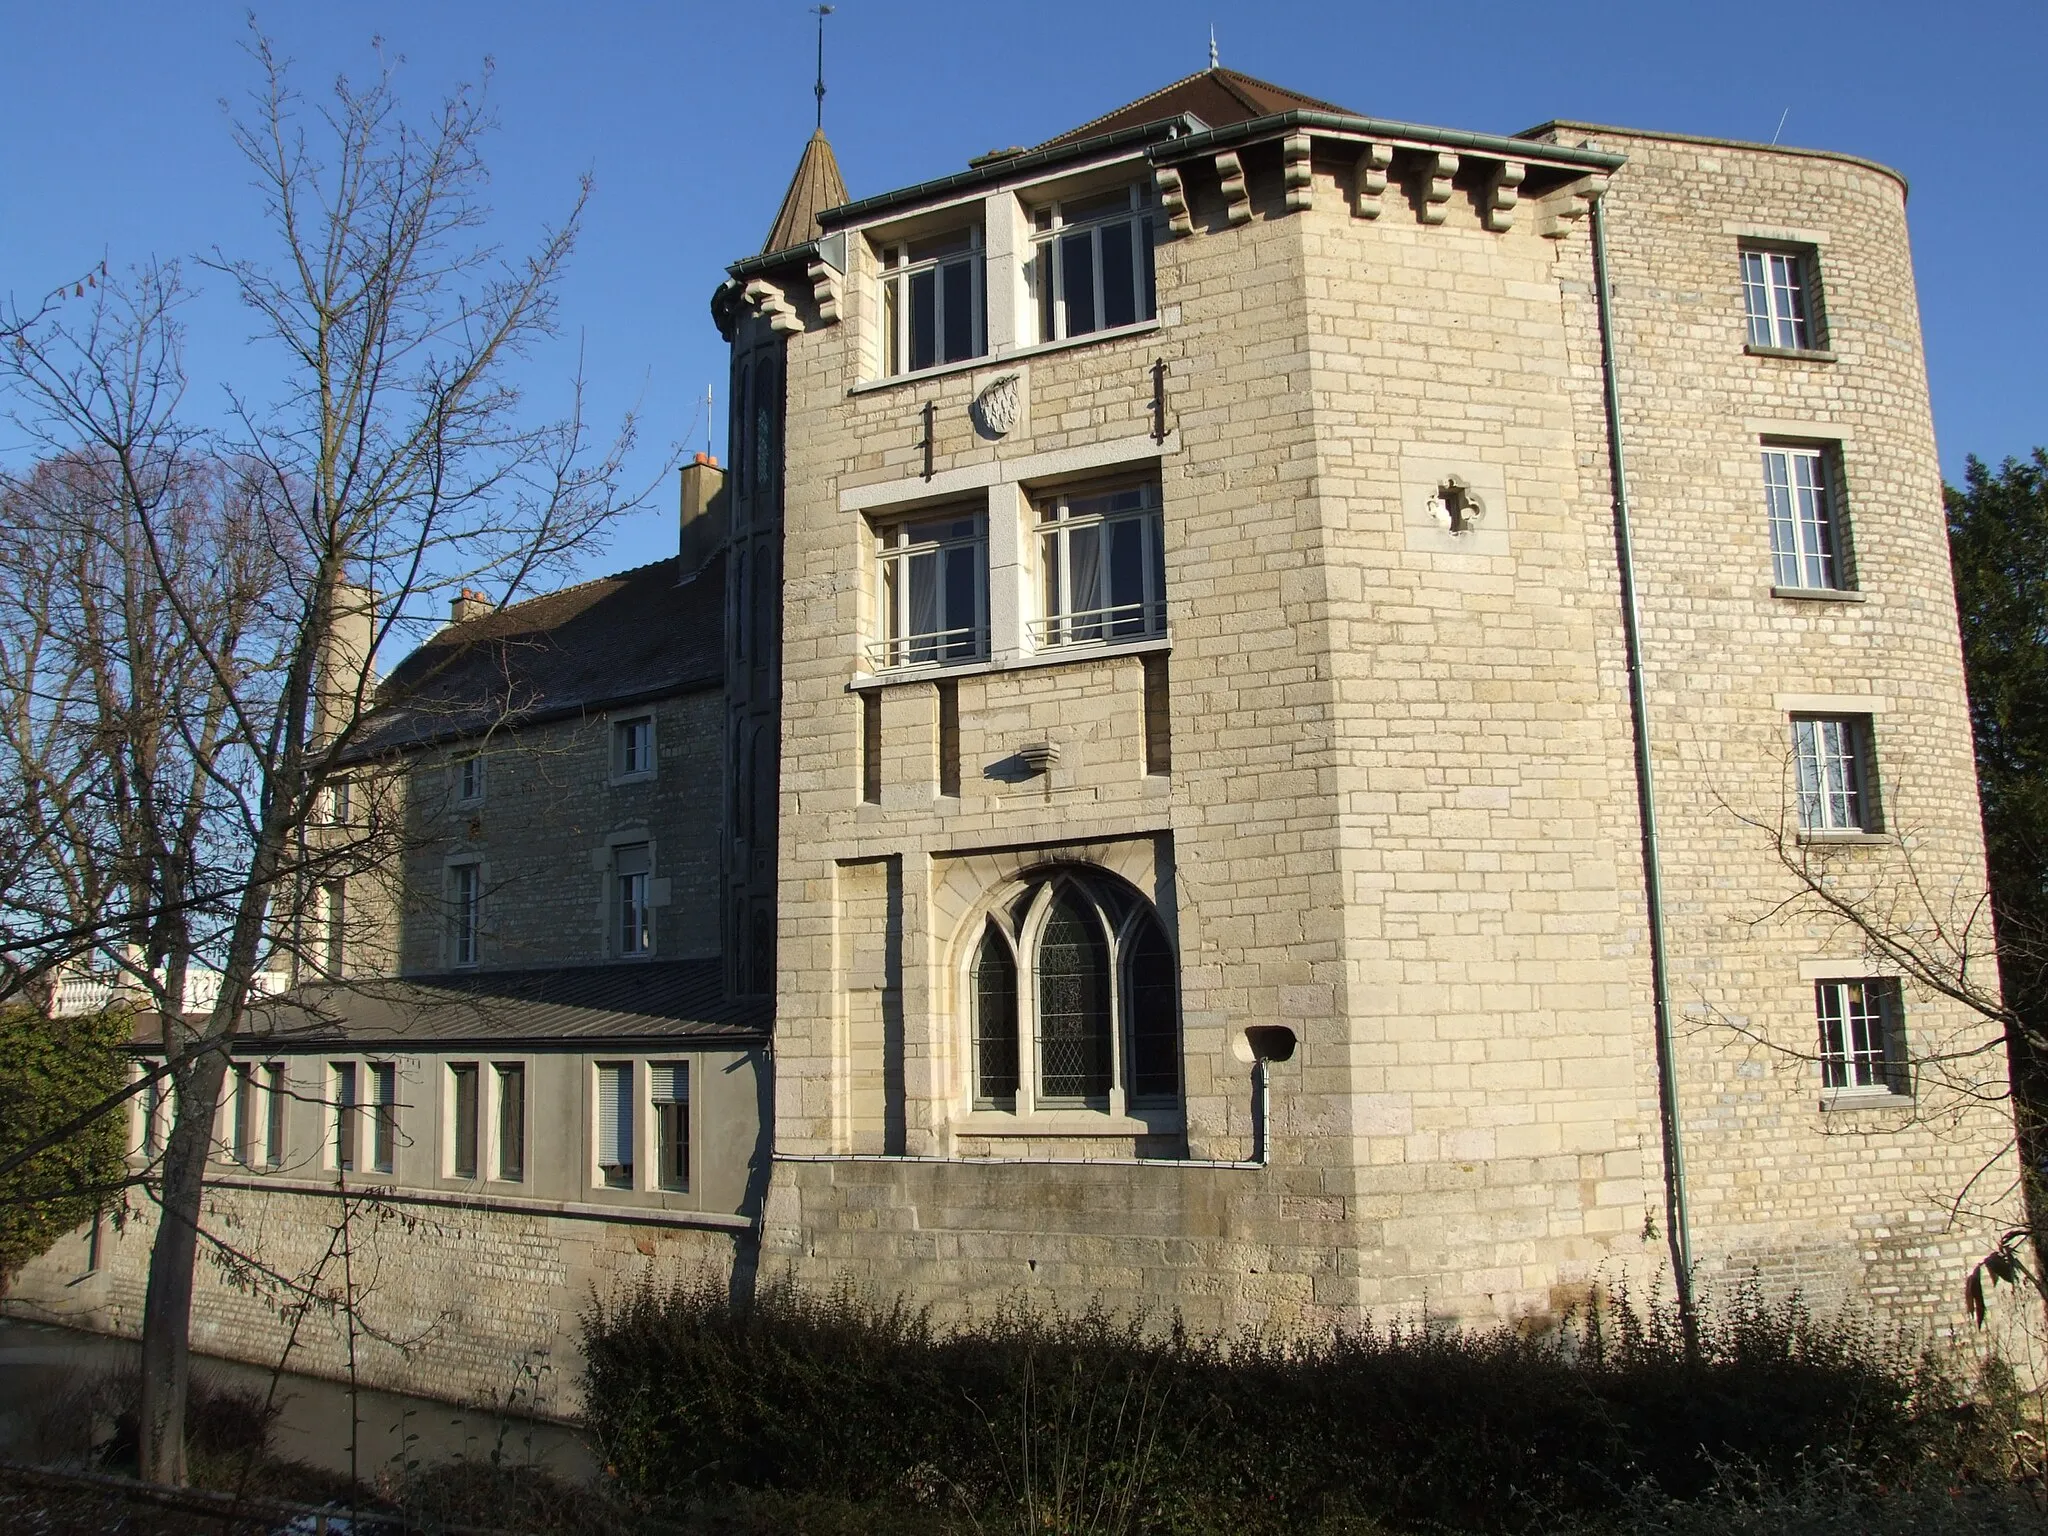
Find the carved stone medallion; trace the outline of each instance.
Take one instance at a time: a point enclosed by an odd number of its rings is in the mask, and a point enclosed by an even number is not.
[[[1021,374],[1011,373],[997,378],[980,392],[973,404],[972,413],[977,426],[986,436],[1002,437],[1015,428],[1019,419],[1021,406]]]

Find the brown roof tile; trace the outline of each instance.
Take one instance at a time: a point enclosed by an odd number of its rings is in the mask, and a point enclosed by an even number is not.
[[[1184,78],[1037,146],[1041,150],[1189,113],[1213,128],[1296,110],[1312,110],[1351,114],[1352,110],[1231,70],[1215,67]]]
[[[367,719],[350,755],[360,757],[466,736],[504,724],[515,724],[717,684],[723,680],[724,559],[722,552],[680,585],[674,558],[590,581],[446,627],[399,664],[381,687],[387,702]]]

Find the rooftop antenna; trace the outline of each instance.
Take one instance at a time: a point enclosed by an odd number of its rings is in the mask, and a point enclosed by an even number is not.
[[[714,398],[712,385],[707,384],[705,402],[706,456],[712,456],[712,438],[714,414]]]
[[[1209,38],[1209,68],[1213,70],[1219,67],[1219,57],[1214,26],[1212,22]]]
[[[1780,122],[1770,142],[1773,148],[1777,145],[1786,121],[1789,116],[1789,104],[1781,115]]]
[[[822,114],[826,88],[823,78],[823,30],[824,18],[834,12],[834,6],[822,3],[811,10],[817,17],[817,75],[814,91],[816,99],[816,128],[822,133]]]

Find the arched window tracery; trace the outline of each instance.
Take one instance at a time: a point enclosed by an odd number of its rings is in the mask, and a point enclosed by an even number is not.
[[[1011,1110],[1087,1108],[1121,1110],[1177,1104],[1181,1090],[1178,962],[1165,930],[1149,903],[1121,881],[1094,870],[1061,869],[1026,881],[987,911],[964,974],[970,1044],[972,1101],[980,1108]]]

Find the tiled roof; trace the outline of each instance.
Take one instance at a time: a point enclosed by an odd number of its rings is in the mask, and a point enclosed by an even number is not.
[[[761,253],[766,255],[802,245],[818,237],[820,230],[817,217],[822,211],[849,202],[848,193],[831,147],[821,128],[816,130],[806,145]]]
[[[561,1043],[679,1042],[753,1044],[767,1039],[773,1008],[768,998],[734,1000],[725,995],[723,961],[711,959],[527,970],[470,972],[399,979],[366,979],[320,985],[252,1001],[237,1053],[295,1048],[495,1045]],[[161,1050],[161,1029],[153,1014],[137,1017],[136,1046]]]
[[[500,725],[540,719],[717,684],[723,679],[724,556],[721,552],[687,582],[677,583],[677,561],[665,560],[522,602],[443,629],[397,666],[380,689],[388,702],[367,719],[350,754],[358,757],[470,735]]]
[[[1295,110],[1324,111],[1349,114],[1354,110],[1283,88],[1233,70],[1215,67],[1187,77],[1039,145],[1041,150],[1184,114],[1194,115],[1210,129]]]

